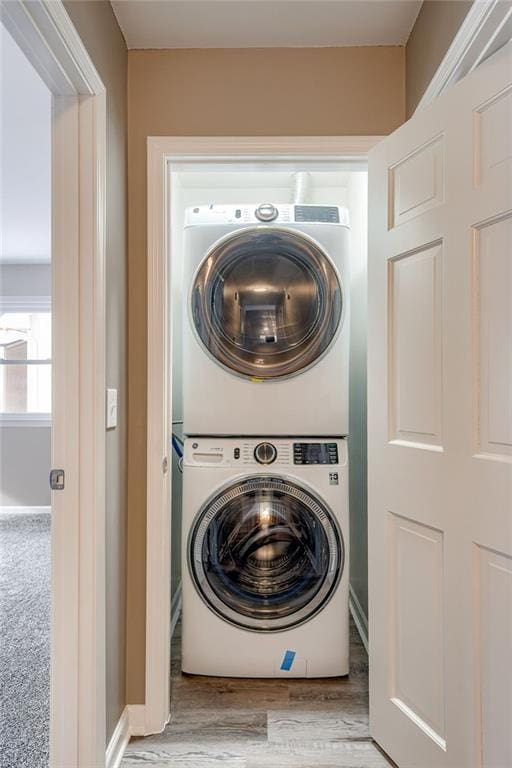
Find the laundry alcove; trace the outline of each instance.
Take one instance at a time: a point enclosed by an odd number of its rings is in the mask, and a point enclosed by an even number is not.
[[[347,207],[350,219],[350,367],[350,442],[350,548],[351,552],[350,585],[351,609],[365,642],[367,638],[366,463],[366,251],[367,175],[365,162],[304,161],[216,162],[205,160],[201,162],[172,162],[168,215],[170,255],[169,276],[170,284],[172,371],[172,425],[176,449],[172,455],[172,520],[171,587],[173,627],[179,612],[181,580],[181,517],[182,483],[179,458],[183,418],[183,353],[182,346],[184,289],[183,284],[183,243],[185,210],[190,207],[228,204],[255,205],[268,202],[276,205],[295,203]]]

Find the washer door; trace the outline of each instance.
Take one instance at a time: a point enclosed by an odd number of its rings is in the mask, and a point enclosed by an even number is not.
[[[305,622],[322,609],[333,593],[343,570],[344,552],[342,537],[332,515],[324,505],[307,490],[284,478],[258,475],[237,483],[224,490],[204,507],[197,519],[189,540],[189,564],[196,587],[207,604],[223,619],[247,629],[263,631],[283,630]]]
[[[278,379],[296,374],[311,366],[323,356],[336,336],[341,321],[343,304],[341,285],[332,262],[315,241],[303,234],[281,229],[256,227],[237,232],[220,241],[206,256],[197,273],[192,290],[191,306],[193,323],[199,339],[216,361],[238,375],[261,379]]]

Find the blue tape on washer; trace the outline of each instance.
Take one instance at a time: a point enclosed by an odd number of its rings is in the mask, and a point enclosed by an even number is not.
[[[290,671],[292,667],[296,655],[296,651],[287,650],[284,654],[282,662],[280,669],[283,671]]]

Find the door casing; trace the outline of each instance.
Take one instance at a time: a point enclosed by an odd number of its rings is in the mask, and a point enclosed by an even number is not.
[[[2,22],[52,93],[52,310],[53,340],[52,467],[65,470],[65,489],[52,492],[51,552],[52,564],[50,768],[105,766],[105,435],[104,404],[105,382],[105,218],[106,90],[61,0],[20,0],[2,4]]]
[[[161,672],[169,669],[170,661],[170,501],[170,477],[165,468],[169,466],[170,426],[172,407],[172,393],[168,375],[171,353],[169,333],[170,323],[169,288],[171,250],[170,237],[170,200],[174,163],[248,163],[257,168],[259,162],[297,162],[346,163],[348,168],[359,168],[366,163],[367,153],[382,138],[378,136],[340,137],[272,137],[148,137],[148,254],[147,453],[146,604],[145,706],[140,715],[140,735],[160,732],[168,721],[170,712],[169,675]]]

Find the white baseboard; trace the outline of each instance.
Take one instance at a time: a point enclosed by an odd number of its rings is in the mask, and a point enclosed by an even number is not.
[[[369,653],[368,624],[368,620],[357,597],[357,596],[351,585],[349,587],[349,609],[357,628],[362,641],[367,653]]]
[[[127,705],[129,724],[129,732],[130,736],[146,736],[145,721],[145,705],[140,705]]]
[[[106,755],[106,768],[117,768],[120,764],[131,735],[130,725],[129,708],[125,707],[113,733],[107,748]]]
[[[171,602],[171,624],[170,628],[171,638],[173,637],[181,612],[182,606],[182,583],[180,582],[176,590]]]

